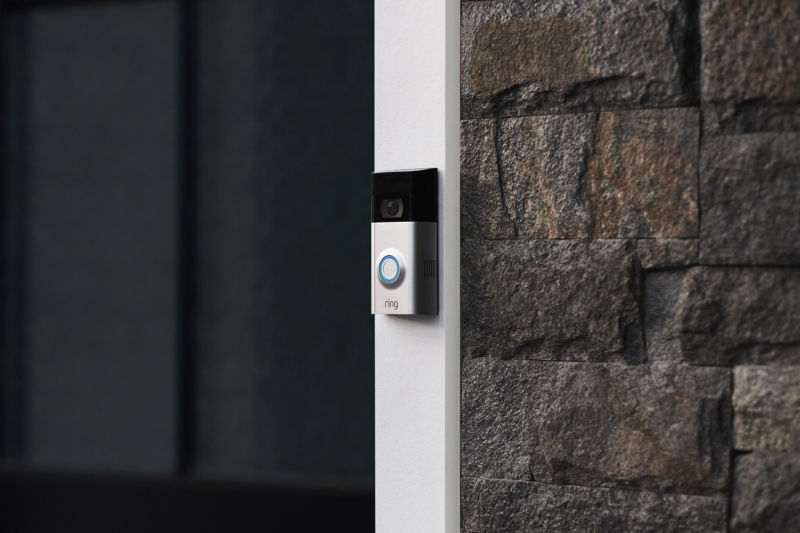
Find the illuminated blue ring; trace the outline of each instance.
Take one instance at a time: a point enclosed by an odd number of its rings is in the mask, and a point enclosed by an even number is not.
[[[389,284],[395,282],[398,278],[400,274],[400,265],[398,260],[392,255],[385,255],[381,260],[379,264],[379,275],[382,281]],[[391,279],[387,279],[383,274],[383,264],[388,258],[394,261],[397,267],[395,276]]]

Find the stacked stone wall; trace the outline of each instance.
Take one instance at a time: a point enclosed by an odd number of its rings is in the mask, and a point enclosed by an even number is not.
[[[462,276],[462,532],[499,531],[800,531],[800,3],[796,0],[528,0],[462,1],[461,58]]]

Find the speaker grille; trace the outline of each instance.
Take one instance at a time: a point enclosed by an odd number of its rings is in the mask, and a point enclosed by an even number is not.
[[[437,275],[437,260],[423,260],[423,277],[430,278],[435,278]]]

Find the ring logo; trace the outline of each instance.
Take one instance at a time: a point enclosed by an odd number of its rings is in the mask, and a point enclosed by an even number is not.
[[[398,310],[398,308],[399,304],[397,300],[387,299],[385,302],[385,308],[390,308],[396,310],[394,311]]]

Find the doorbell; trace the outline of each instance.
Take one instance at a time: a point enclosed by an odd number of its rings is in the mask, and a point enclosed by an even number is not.
[[[438,315],[438,223],[437,168],[375,172],[371,177],[372,225],[372,313],[396,315]]]

